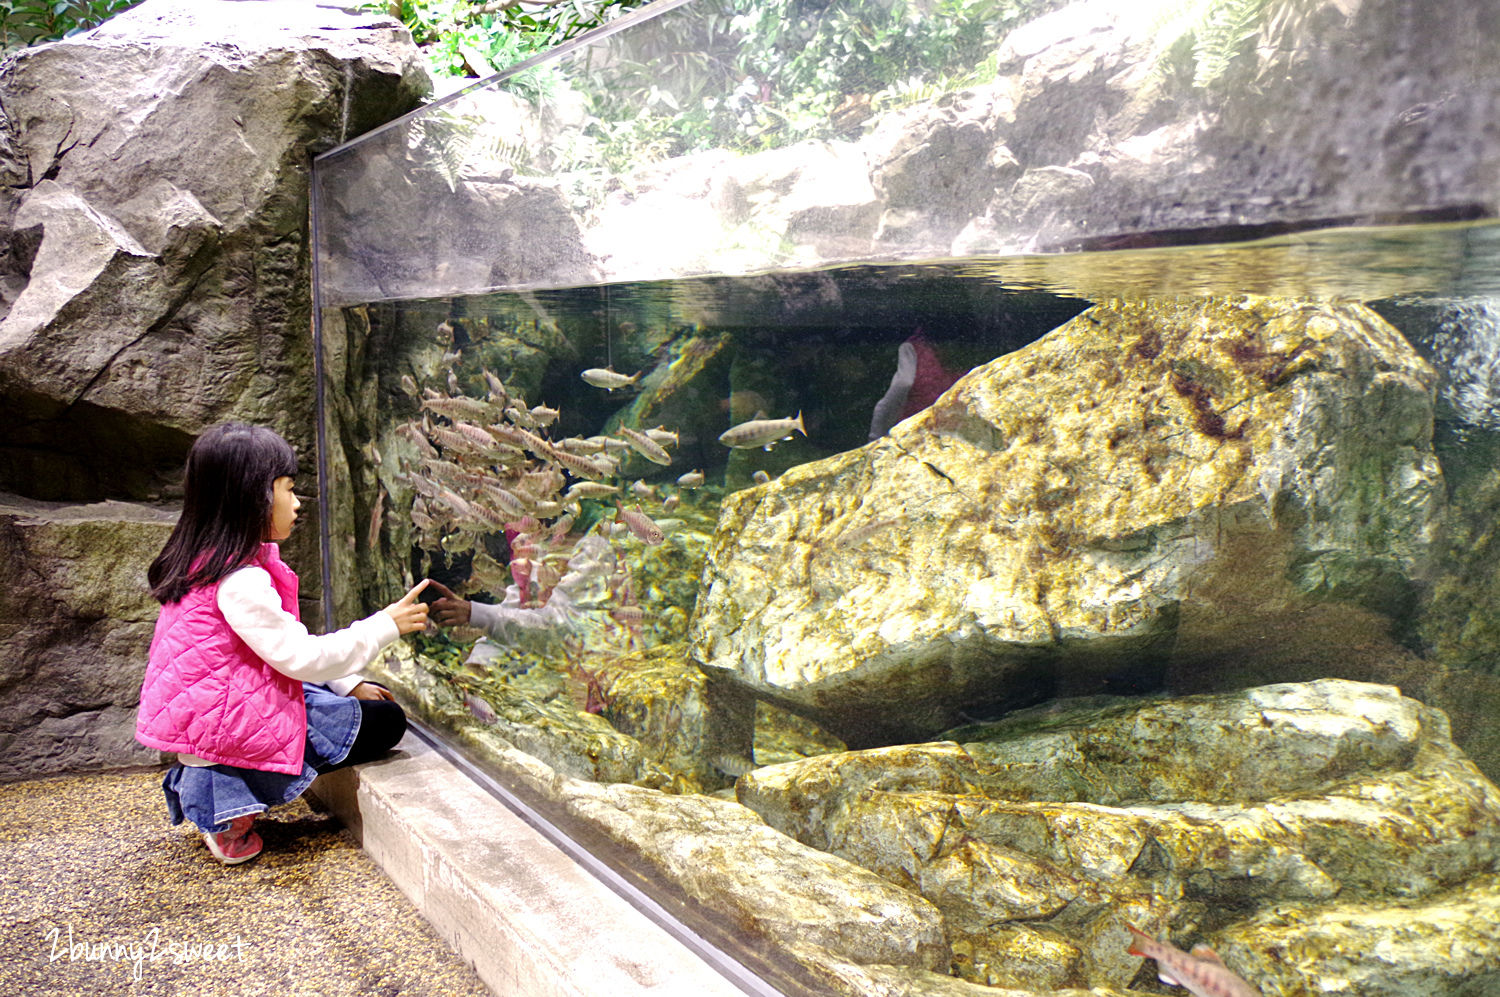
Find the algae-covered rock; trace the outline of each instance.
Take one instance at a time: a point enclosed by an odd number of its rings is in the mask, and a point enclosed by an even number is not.
[[[681,643],[625,655],[610,661],[604,670],[604,693],[608,700],[607,717],[615,729],[640,741],[651,761],[691,781],[694,792],[727,787],[749,764],[754,734],[755,705],[742,691],[721,681],[713,682],[688,659]]]
[[[1141,687],[1169,669],[1188,674],[1239,667],[1240,659],[1294,661],[1312,639],[1301,615],[1317,609],[1323,629],[1346,620],[1368,633],[1404,613],[1429,567],[1444,487],[1432,448],[1432,371],[1394,329],[1365,307],[1264,299],[1168,299],[1100,304],[1040,340],[970,372],[931,407],[861,449],[791,469],[773,483],[727,497],[691,632],[696,658],[761,696],[810,716],[853,745],[920,739],[965,719],[1056,696]]]
[[[760,700],[755,703],[754,760],[757,765],[765,766],[817,756],[844,752],[848,748],[845,744],[828,734],[811,721]]]
[[[596,842],[603,837],[625,854],[624,871],[654,893],[682,896],[717,923],[727,925],[756,949],[769,946],[823,974],[828,966],[875,964],[942,972],[951,961],[941,914],[927,901],[847,861],[805,846],[769,827],[751,811],[735,802],[702,795],[674,795],[639,786],[601,785],[568,777],[507,742],[494,728],[473,729],[469,743],[483,763],[509,784],[558,816],[573,836]]]
[[[1443,997],[1500,993],[1500,948],[1496,926],[1500,924],[1500,878],[1493,874],[1478,877],[1457,889],[1416,900],[1382,904],[1364,902],[1338,903],[1311,909],[1286,904],[1223,930],[1218,936],[1217,951],[1252,976],[1303,982],[1301,991],[1289,984],[1282,992],[1356,993],[1364,997]]]
[[[933,901],[946,915],[958,973],[973,981],[1045,991],[1064,986],[1129,986],[1141,964],[1127,953],[1127,923],[1186,942],[1218,941],[1232,968],[1270,993],[1335,992],[1338,978],[1369,979],[1378,993],[1392,993],[1421,966],[1441,961],[1430,943],[1457,911],[1500,903],[1494,872],[1500,862],[1500,792],[1452,745],[1446,716],[1383,686],[1328,680],[1171,700],[1063,703],[954,733],[987,740],[900,746],[811,759],[757,770],[738,781],[738,798],[783,831],[869,869]],[[1433,994],[1460,994],[1500,963],[1500,921],[1476,919],[1464,933],[1462,969]],[[1410,925],[1390,946],[1423,951],[1397,960],[1351,943],[1324,969],[1313,956],[1281,959],[1281,951],[1322,952],[1363,922]]]
[[[640,741],[618,731],[602,717],[586,711],[580,694],[555,673],[524,676],[521,682],[509,683],[502,677],[484,677],[414,661],[408,644],[397,644],[365,670],[365,674],[389,687],[425,721],[443,728],[464,741],[470,741],[475,727],[496,733],[563,774],[575,778],[609,782],[640,782],[664,788],[673,784],[672,774],[649,758]]]

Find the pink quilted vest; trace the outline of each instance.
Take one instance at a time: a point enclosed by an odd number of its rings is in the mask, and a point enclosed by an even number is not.
[[[217,584],[192,589],[181,601],[162,606],[151,645],[138,710],[136,738],[143,744],[163,751],[189,753],[216,763],[295,775],[302,771],[306,728],[306,710],[300,681],[281,674],[256,655],[231,629],[217,606]],[[252,563],[268,570],[285,610],[298,618],[298,577],[280,558],[277,544],[265,543]]]

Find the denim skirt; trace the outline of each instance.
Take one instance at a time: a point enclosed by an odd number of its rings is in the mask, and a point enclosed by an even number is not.
[[[227,829],[233,819],[292,801],[302,794],[320,771],[332,767],[346,758],[360,730],[361,712],[357,698],[337,695],[323,685],[302,683],[307,710],[307,732],[302,771],[294,775],[217,764],[209,766],[186,766],[178,763],[167,770],[162,783],[171,824],[176,825],[188,818],[205,833],[218,833]]]

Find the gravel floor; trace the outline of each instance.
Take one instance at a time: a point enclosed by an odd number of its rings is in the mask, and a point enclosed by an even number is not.
[[[220,997],[263,995],[486,997],[490,992],[333,818],[314,812],[301,800],[261,817],[255,826],[265,841],[265,852],[247,864],[226,868],[214,862],[192,824],[168,825],[158,770],[70,776],[0,786],[0,994],[20,997],[127,994]]]

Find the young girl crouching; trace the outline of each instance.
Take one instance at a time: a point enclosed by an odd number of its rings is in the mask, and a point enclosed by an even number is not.
[[[147,574],[153,595],[162,603],[142,687],[136,737],[142,744],[179,756],[162,781],[169,815],[174,826],[187,818],[199,827],[213,856],[224,865],[245,862],[259,854],[263,841],[251,829],[256,814],[299,797],[317,774],[379,757],[404,735],[407,717],[385,688],[361,681],[357,674],[387,644],[426,625],[427,607],[416,599],[427,583],[424,579],[396,603],[335,633],[312,636],[299,620],[297,575],[280,559],[278,542],[289,537],[300,503],[293,491],[298,462],[290,444],[269,429],[228,423],[209,430],[194,443],[187,460],[182,516]]]

